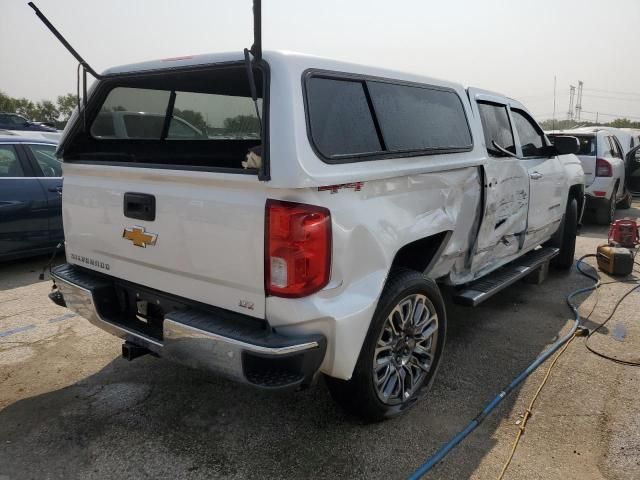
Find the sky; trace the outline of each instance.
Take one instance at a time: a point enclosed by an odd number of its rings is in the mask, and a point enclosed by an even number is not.
[[[566,118],[569,104],[569,85],[584,81],[582,120],[606,120],[624,116],[640,121],[640,0],[611,0],[607,2],[588,0],[393,0],[325,0],[321,1],[263,0],[263,49],[270,50],[284,49],[420,74],[500,92],[522,101],[539,120],[551,118],[554,111],[554,76],[556,87],[556,118]],[[34,0],[37,5],[95,70],[100,71],[116,65],[191,54],[240,50],[252,44],[251,0]],[[0,0],[0,90],[11,96],[40,100],[75,91],[76,62],[26,5],[27,0]]]

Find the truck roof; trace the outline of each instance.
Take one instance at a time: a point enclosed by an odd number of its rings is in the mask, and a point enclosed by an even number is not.
[[[311,55],[282,50],[263,51],[263,59],[272,66],[279,65],[281,68],[295,70],[319,69],[401,80],[412,82],[446,86],[454,88],[464,88],[462,84],[438,79],[417,74],[370,66]],[[155,60],[113,67],[103,71],[103,76],[113,76],[145,72],[179,69],[234,62],[244,61],[243,51],[215,53],[182,56]]]

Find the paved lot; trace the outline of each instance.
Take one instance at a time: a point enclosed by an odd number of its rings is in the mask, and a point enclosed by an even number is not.
[[[322,383],[305,392],[275,395],[257,391],[151,357],[144,357],[130,363],[118,357],[121,342],[47,301],[49,282],[37,281],[38,269],[46,259],[36,259],[0,265],[0,480],[56,478],[234,478],[405,478],[432,452],[476,415],[479,409],[569,326],[572,317],[563,299],[571,291],[590,282],[577,274],[554,274],[542,285],[517,284],[475,310],[449,307],[450,327],[444,361],[429,397],[406,416],[377,425],[362,425],[336,408]],[[542,393],[506,479],[640,479],[640,369],[614,364],[587,352],[581,337],[569,347]],[[437,479],[496,478],[509,453],[519,418],[545,373],[541,368],[428,477]],[[593,338],[593,345],[615,355],[640,360],[640,293],[633,293],[622,305],[602,337]],[[602,287],[597,307],[589,322],[602,322],[619,296],[632,287],[629,283]],[[593,253],[606,234],[604,227],[585,227],[578,243],[578,254]],[[594,294],[582,300],[581,311],[588,314],[597,298]],[[640,209],[631,209],[621,214],[638,216]]]

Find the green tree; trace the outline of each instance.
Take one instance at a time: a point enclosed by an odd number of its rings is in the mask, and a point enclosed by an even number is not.
[[[26,118],[30,120],[35,118],[37,112],[36,105],[31,101],[25,98],[20,98],[18,99],[14,99],[14,112],[26,117]]]
[[[636,126],[638,122],[633,122],[630,120],[626,118],[619,118],[614,120],[609,124],[611,127],[620,128],[634,128],[634,126]]]
[[[259,134],[260,130],[260,123],[257,117],[249,115],[239,115],[234,117],[226,118],[224,122],[224,127],[228,134],[249,133],[254,133]]]
[[[56,100],[56,104],[59,115],[60,120],[66,122],[70,117],[73,110],[77,105],[77,98],[75,94],[69,93],[70,94],[62,95],[58,96]]]
[[[618,118],[608,123],[600,122],[585,121],[577,122],[573,120],[554,120],[548,119],[540,122],[540,124],[544,130],[551,130],[555,128],[557,130],[566,130],[578,127],[601,126],[607,126],[617,128],[640,128],[640,122],[636,121],[632,121],[626,118]]]
[[[15,110],[15,99],[12,98],[5,94],[4,92],[0,91],[0,112],[14,112]]]
[[[53,102],[46,100],[37,103],[35,109],[35,114],[33,119],[38,121],[55,123],[58,118],[60,114],[56,106]]]
[[[181,110],[174,107],[173,114],[174,117],[179,117],[200,130],[204,133],[207,133],[208,127],[206,121],[201,112],[197,112],[192,110]]]

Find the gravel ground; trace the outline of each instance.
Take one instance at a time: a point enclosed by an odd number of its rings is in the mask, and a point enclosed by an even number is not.
[[[36,279],[44,257],[0,265],[0,480],[57,478],[80,479],[123,477],[165,479],[258,478],[405,478],[431,453],[472,419],[484,405],[543,350],[570,327],[572,317],[563,300],[569,292],[590,282],[576,273],[552,275],[542,286],[518,283],[474,310],[449,305],[449,329],[444,361],[429,396],[405,416],[376,425],[364,425],[342,413],[331,400],[323,382],[304,392],[271,395],[149,356],[128,362],[119,357],[121,342],[46,299],[50,284]],[[539,398],[506,479],[640,479],[640,407],[637,393],[640,382],[640,369],[615,364],[587,352],[583,338],[576,339],[561,358]],[[428,476],[435,479],[496,478],[507,457],[518,428],[516,424],[544,375],[544,368],[537,371]],[[593,338],[591,345],[610,354],[640,361],[640,293],[632,293],[602,334]],[[597,296],[598,304],[587,325],[591,327],[605,319],[618,297],[631,288],[630,283],[604,286]],[[593,253],[606,235],[606,227],[585,226],[578,241],[578,254]],[[580,299],[582,314],[587,315],[596,301],[596,293]],[[637,217],[640,211],[636,208],[619,213]]]

